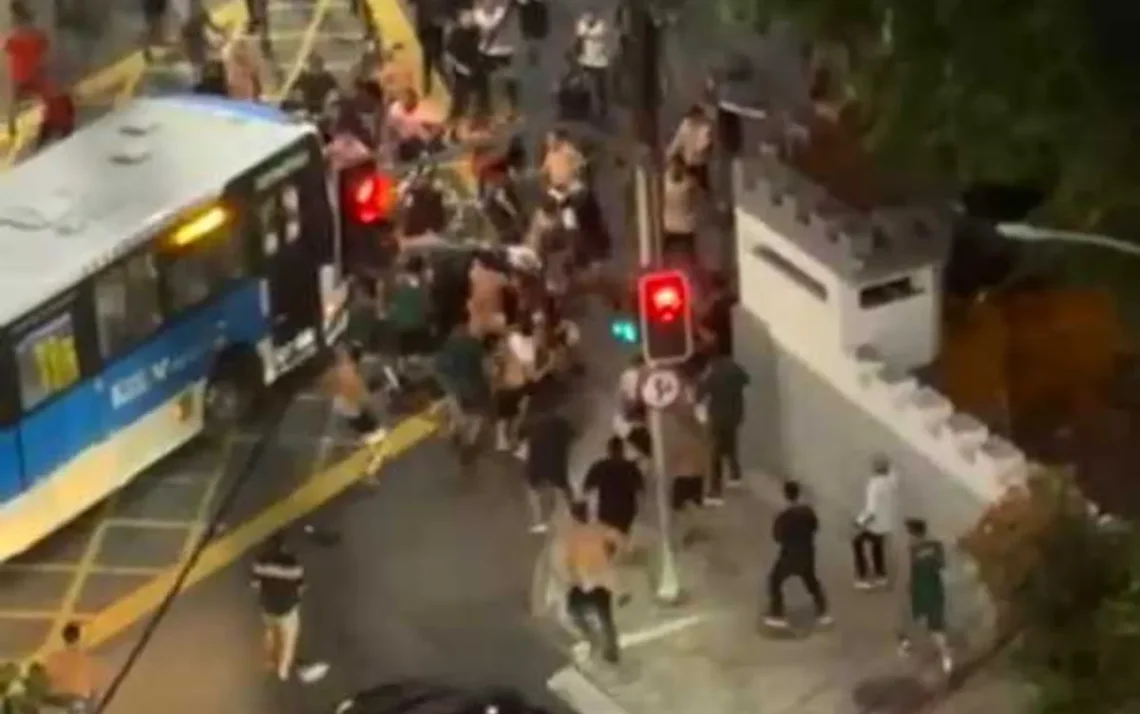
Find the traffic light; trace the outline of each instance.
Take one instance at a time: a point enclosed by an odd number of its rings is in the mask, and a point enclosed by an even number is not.
[[[635,320],[622,316],[613,318],[610,323],[610,334],[620,343],[628,345],[633,345],[639,342],[640,333]]]
[[[694,345],[692,310],[689,283],[681,271],[659,271],[640,276],[638,287],[638,296],[642,347],[646,362],[651,365],[666,365],[682,362],[692,356]]]
[[[374,171],[361,171],[347,177],[346,186],[347,210],[351,213],[350,218],[359,224],[370,225],[387,220],[394,210],[396,201],[396,189],[393,180],[385,174]]]

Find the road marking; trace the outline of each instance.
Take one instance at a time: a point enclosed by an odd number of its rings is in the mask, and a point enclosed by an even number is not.
[[[118,499],[117,494],[109,497],[99,509],[104,516],[95,527],[86,544],[84,551],[72,572],[72,576],[53,620],[45,641],[41,646],[41,650],[48,647],[58,639],[63,629],[75,613],[85,585],[92,571],[97,565],[97,560],[104,539],[109,529],[106,516],[112,512]]]
[[[189,530],[183,543],[178,563],[184,563],[188,558],[204,533],[210,519],[211,510],[217,495],[218,490],[228,471],[228,467],[234,444],[234,440],[227,436],[223,441],[219,451],[217,467],[210,476],[196,510],[194,521],[189,526]]]
[[[68,562],[66,563],[6,563],[0,566],[0,572],[5,572],[35,574],[66,574],[75,573],[79,563]],[[107,566],[95,564],[90,568],[89,575],[134,576],[149,576],[156,575],[162,572],[164,568],[154,567],[128,566]],[[4,611],[0,608],[0,618],[2,620]]]
[[[365,447],[313,477],[287,497],[271,505],[247,521],[218,538],[205,548],[183,584],[183,592],[213,574],[233,563],[274,533],[303,518],[345,491],[365,476],[365,466],[372,457],[371,451]],[[162,574],[129,593],[89,619],[85,626],[85,639],[92,647],[104,643],[129,627],[159,606],[177,582],[180,568],[176,566],[164,569]],[[432,415],[434,408],[430,408],[397,424],[379,448],[386,462],[394,459],[423,442],[436,433],[438,426]]]
[[[696,613],[663,622],[650,627],[628,633],[621,633],[619,637],[620,649],[624,650],[647,644],[665,638],[706,621],[711,616],[707,613]],[[589,655],[590,647],[587,642],[576,642],[572,649],[574,658],[584,658]]]
[[[0,612],[0,620],[27,621],[53,621],[58,615],[57,611],[15,610],[4,610]],[[78,614],[73,614],[69,621],[86,622],[88,617]]]
[[[313,14],[305,30],[293,64],[284,82],[281,83],[279,94],[275,97],[275,101],[280,101],[286,97],[304,69],[307,59],[312,52],[321,25],[330,8],[332,0],[317,0],[312,9]]]
[[[149,530],[191,530],[194,526],[196,521],[190,520],[160,519],[154,518],[137,518],[131,517],[127,518],[111,517],[104,520],[105,526],[115,528]]]
[[[580,714],[630,714],[622,707],[576,668],[572,666],[566,666],[551,676],[547,682],[547,688]]]

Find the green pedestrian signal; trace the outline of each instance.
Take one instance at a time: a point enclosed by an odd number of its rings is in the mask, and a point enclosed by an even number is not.
[[[612,337],[622,344],[635,345],[639,343],[640,339],[639,331],[636,322],[632,319],[623,317],[612,319],[610,325],[610,332]]]

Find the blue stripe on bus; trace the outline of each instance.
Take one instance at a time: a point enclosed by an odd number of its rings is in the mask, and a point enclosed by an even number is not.
[[[242,118],[254,119],[276,123],[294,123],[293,117],[274,106],[263,102],[236,100],[225,97],[203,94],[183,94],[165,97],[161,101],[180,104],[192,109],[205,109],[213,112],[225,114]]]
[[[21,421],[19,428],[23,457],[23,487],[27,488],[65,464],[86,449],[130,425],[208,374],[217,346],[231,344],[254,344],[268,333],[268,325],[261,312],[259,286],[255,280],[166,327],[140,347],[109,366],[95,379],[91,379]],[[5,456],[0,452],[0,492],[4,488]]]
[[[16,429],[13,427],[9,429],[0,430],[0,503],[7,501],[19,494],[23,489],[18,448],[18,437]]]

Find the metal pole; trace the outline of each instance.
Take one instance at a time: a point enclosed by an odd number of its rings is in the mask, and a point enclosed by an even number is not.
[[[662,204],[659,145],[659,44],[645,0],[627,0],[629,9],[631,44],[635,54],[634,123],[640,150],[635,166],[634,184],[638,233],[639,261],[643,270],[659,262],[661,250],[661,224]],[[650,433],[659,536],[659,552],[655,597],[664,604],[676,603],[681,597],[680,579],[673,545],[671,502],[671,484],[666,463],[664,415],[661,409],[649,409],[647,426]]]

